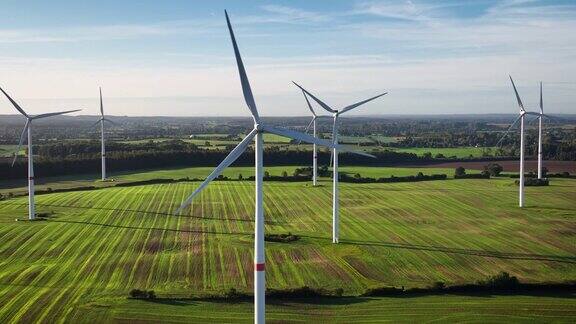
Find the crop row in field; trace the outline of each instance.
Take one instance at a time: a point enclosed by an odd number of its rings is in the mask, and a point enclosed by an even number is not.
[[[330,244],[331,186],[313,188],[302,183],[265,182],[265,228],[268,233],[296,233],[303,239],[291,244],[268,243],[266,252],[268,288],[286,288],[306,285],[331,289],[342,287],[349,294],[356,294],[373,285],[424,286],[440,280],[449,283],[471,282],[501,271],[508,271],[526,281],[562,281],[576,278],[574,235],[576,184],[573,180],[559,180],[544,188],[527,188],[527,209],[516,208],[516,187],[503,180],[453,180],[424,183],[378,184],[341,184],[341,245]],[[55,212],[46,222],[14,222],[14,218],[26,216],[26,197],[0,202],[0,317],[0,322],[11,320],[52,322],[58,319],[71,320],[75,305],[82,305],[94,300],[123,297],[132,288],[154,289],[160,295],[187,296],[234,287],[248,292],[252,285],[253,184],[249,182],[220,182],[212,183],[181,216],[176,216],[171,213],[198,184],[188,183],[153,185],[45,195],[37,197],[37,212]]]

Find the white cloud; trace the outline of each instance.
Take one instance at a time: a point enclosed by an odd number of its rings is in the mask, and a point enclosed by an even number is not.
[[[320,22],[328,20],[328,16],[313,12],[304,10],[297,8],[279,5],[265,5],[260,8],[265,11],[277,15],[287,21],[301,21]]]

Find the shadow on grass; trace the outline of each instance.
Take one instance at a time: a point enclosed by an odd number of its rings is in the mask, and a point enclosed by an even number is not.
[[[45,207],[68,208],[91,210],[98,210],[120,212],[128,212],[149,215],[154,216],[177,217],[190,218],[204,220],[227,221],[254,223],[254,219],[227,218],[207,217],[196,216],[192,215],[172,214],[174,213],[161,212],[147,211],[132,209],[111,208],[101,207],[94,207],[76,206],[70,205],[54,204],[36,203],[36,206]],[[286,224],[286,222],[281,222],[265,221],[265,224],[273,225],[277,225]],[[25,204],[9,202],[5,205],[27,205]]]
[[[486,299],[509,296],[510,297],[519,296],[530,297],[543,297],[567,299],[576,299],[576,291],[547,291],[536,291],[500,292],[434,292],[412,293],[408,292],[403,294],[384,296],[349,296],[335,297],[331,296],[315,297],[298,297],[292,298],[266,297],[266,305],[298,308],[303,305],[326,306],[346,306],[360,304],[381,299],[410,299],[428,297],[443,297],[452,298],[464,297]],[[158,298],[150,300],[143,299],[138,301],[173,306],[196,306],[201,303],[207,303],[227,305],[253,304],[253,297],[249,297],[236,299],[214,298]]]
[[[354,240],[342,240],[340,244],[372,246],[379,246],[398,249],[404,249],[421,251],[440,252],[452,254],[467,255],[486,257],[505,259],[541,261],[548,261],[573,264],[576,264],[576,257],[572,256],[562,256],[546,254],[521,253],[484,250],[480,250],[448,247],[428,245],[409,244],[385,242],[364,241]]]
[[[132,226],[111,224],[92,222],[84,221],[62,220],[47,220],[47,221],[55,223],[80,224],[85,225],[89,225],[105,227],[114,228],[124,229],[143,230],[150,230],[163,231],[183,233],[211,234],[224,235],[253,235],[253,232],[221,232],[215,231],[193,230],[176,229],[153,227]]]

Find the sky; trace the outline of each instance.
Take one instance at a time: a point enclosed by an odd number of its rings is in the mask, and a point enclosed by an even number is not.
[[[80,0],[42,1],[2,0],[0,27],[0,85],[30,113],[81,108],[84,116],[98,113],[98,87],[102,85],[106,113],[112,115],[145,116],[250,116],[244,102],[224,15],[225,8],[229,13],[261,116],[301,116],[309,114],[301,93],[290,81],[295,81],[336,109],[383,92],[387,95],[353,111],[349,115],[516,113],[517,109],[508,74],[513,76],[526,107],[535,111],[538,103],[538,82],[543,81],[545,110],[550,113],[576,113],[576,1],[500,0],[454,0],[246,1],[154,1]],[[0,114],[12,114],[16,112],[5,98],[0,98]]]

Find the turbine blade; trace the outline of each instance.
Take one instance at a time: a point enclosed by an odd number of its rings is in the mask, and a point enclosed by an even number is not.
[[[305,129],[305,132],[303,133],[307,134],[309,131],[312,125],[316,118],[317,117],[313,117],[312,119]]]
[[[505,132],[501,138],[497,143],[495,146],[498,147],[506,136],[516,124],[522,117],[523,116],[518,116]]]
[[[21,134],[18,146],[14,154],[14,158],[12,163],[12,167],[13,167],[16,161],[25,137],[27,131],[29,126],[30,120],[31,119],[27,119],[25,126]]]
[[[81,109],[76,109],[78,110],[73,110],[58,112],[48,113],[37,115],[30,118],[32,119],[38,119],[60,115],[74,112],[81,111]]]
[[[8,99],[18,111],[22,114],[27,117],[29,117],[23,109],[1,88],[0,89],[0,90]]]
[[[98,120],[94,123],[89,126],[89,128],[92,128],[98,125],[103,119],[104,118],[102,118]]]
[[[307,134],[308,134],[310,128],[316,118],[315,115],[305,129],[304,133]],[[297,145],[299,145],[302,141],[300,140],[298,140]]]
[[[542,86],[542,82],[540,82],[540,113],[543,114],[543,103]]]
[[[535,112],[525,112],[525,115],[528,115],[541,116],[542,114]]]
[[[336,113],[337,111],[333,109],[329,106],[316,97],[299,85],[296,82],[292,81],[295,85],[301,89],[305,94],[309,96],[313,99],[323,108],[328,111],[332,113]]]
[[[119,123],[113,121],[107,118],[103,118],[103,120],[117,126],[119,126]]]
[[[372,158],[376,158],[377,157],[373,155],[365,152],[349,149],[343,146],[339,145],[338,144],[338,148],[339,152],[351,153],[363,156]]]
[[[249,145],[252,140],[256,135],[258,131],[254,128],[230,153],[212,172],[188,198],[182,204],[175,212],[175,215],[179,213],[190,204],[193,198],[201,191],[213,180],[217,177],[241,155],[246,149]]]
[[[104,118],[103,102],[102,98],[102,94],[101,87],[99,87],[100,99],[100,109],[102,118]]]
[[[313,109],[305,92],[304,91],[303,89],[302,91],[303,95],[307,103],[307,105],[313,116],[316,117],[316,114]]]
[[[241,82],[243,94],[247,105],[251,112],[255,122],[259,122],[259,117],[255,102],[249,82],[241,56],[238,47],[231,24],[226,10],[225,12],[226,20],[233,46],[236,60]]]
[[[348,106],[344,108],[340,111],[340,114],[355,108],[366,103],[378,98],[387,94],[387,92],[386,92],[365,100],[359,102]]]
[[[511,76],[509,74],[509,77],[513,87],[517,100],[519,106],[522,111],[524,111],[525,110],[523,106],[523,104],[516,88],[513,80]]]
[[[336,130],[337,116],[339,115],[336,115],[333,119],[332,136],[332,140],[333,144],[337,144],[336,141]],[[330,150],[330,167],[331,169],[333,165],[334,155],[334,151],[332,150]]]
[[[315,144],[331,148],[333,147],[333,144],[329,141],[323,139],[319,139],[307,134],[290,130],[278,128],[270,126],[263,126],[262,128],[267,132],[286,137],[294,139],[313,144]]]
[[[333,143],[336,144],[337,144],[336,141],[336,130],[337,120],[337,116],[333,118],[332,136]]]

